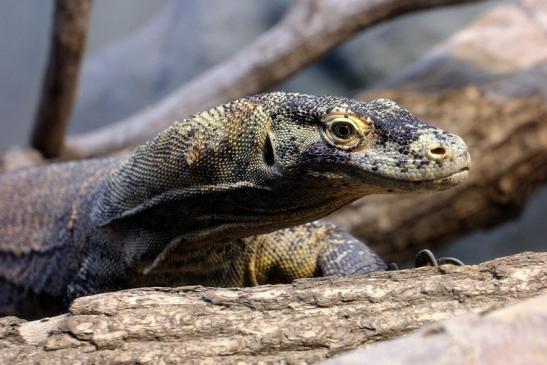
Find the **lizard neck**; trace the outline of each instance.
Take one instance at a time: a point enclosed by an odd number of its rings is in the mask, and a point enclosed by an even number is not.
[[[221,106],[174,124],[137,150],[133,155],[121,163],[105,178],[97,189],[97,200],[92,209],[91,216],[93,223],[117,241],[129,244],[123,249],[129,252],[127,261],[132,262],[145,256],[156,257],[171,243],[201,244],[246,235],[248,223],[236,220],[241,214],[233,201],[244,201],[246,196],[263,195],[261,180],[267,180],[274,172],[264,162],[264,151],[266,136],[271,126],[270,116],[252,101],[240,100],[236,107]],[[267,226],[258,231],[269,230]]]
[[[261,173],[258,161],[262,158],[261,143],[264,139],[263,134],[268,132],[270,122],[265,114],[261,115],[261,109],[249,101],[245,103],[240,102],[237,108],[231,109],[227,106],[221,106],[199,114],[190,119],[175,123],[156,137],[137,149],[134,155],[114,169],[101,186],[100,199],[93,214],[96,224],[103,226],[119,220],[123,220],[145,212],[157,214],[164,210],[159,208],[175,203],[181,212],[186,207],[192,210],[191,204],[195,204],[196,197],[203,201],[201,205],[212,204],[205,201],[217,193],[252,186]],[[196,211],[188,211],[191,217]]]

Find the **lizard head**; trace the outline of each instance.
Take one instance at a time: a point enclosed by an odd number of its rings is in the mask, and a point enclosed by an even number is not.
[[[302,180],[309,179],[307,184],[313,185],[314,181],[324,189],[343,187],[358,195],[393,192],[415,192],[447,189],[465,181],[469,175],[470,159],[467,146],[460,137],[420,121],[408,111],[391,100],[381,99],[363,103],[356,100],[340,97],[323,96],[319,97],[299,94],[280,94],[272,109],[272,132],[266,149],[271,165],[275,165],[283,175],[292,175]]]
[[[133,155],[118,166],[102,184],[100,199],[94,210],[94,222],[100,226],[114,225],[132,227],[127,231],[133,234],[136,226],[142,226],[155,234],[183,237],[185,241],[200,242],[226,241],[316,220],[367,194],[440,190],[457,185],[467,179],[470,162],[467,146],[461,138],[420,121],[409,112],[392,101],[381,99],[365,103],[343,97],[317,96],[277,92],[240,99],[177,122],[141,147]]]

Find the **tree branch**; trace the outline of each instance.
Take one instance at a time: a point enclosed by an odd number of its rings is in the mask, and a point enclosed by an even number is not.
[[[479,0],[380,0],[368,1],[346,0],[326,0],[320,1],[300,0],[288,13],[281,22],[231,58],[185,85],[160,102],[129,118],[120,122],[68,140],[68,157],[78,158],[105,155],[121,149],[138,145],[150,138],[173,122],[205,109],[243,96],[255,94],[271,88],[319,58],[357,32],[389,19],[411,12],[440,6],[475,2]]]
[[[426,268],[341,278],[304,279],[292,284],[233,289],[193,287],[173,288],[137,289],[80,298],[72,304],[69,315],[54,317],[48,320],[25,322],[9,317],[0,320],[0,350],[4,359],[10,363],[34,361],[46,364],[59,362],[144,363],[234,363],[239,360],[252,363],[260,361],[285,362],[316,362],[340,352],[407,333],[428,323],[468,312],[482,312],[525,298],[547,292],[547,253],[527,253],[487,262],[477,266]]]
[[[80,65],[84,52],[92,4],[92,0],[56,0],[49,58],[40,101],[35,120],[34,128],[30,144],[48,158],[58,157],[63,150],[65,133],[69,124],[69,120],[76,96]]]
[[[547,364],[547,333],[546,329],[547,313],[547,296],[545,294],[499,310],[477,314],[468,314],[430,325],[425,328],[407,336],[348,353],[325,362],[321,365],[382,364],[429,365],[476,364],[488,365],[511,364]]]

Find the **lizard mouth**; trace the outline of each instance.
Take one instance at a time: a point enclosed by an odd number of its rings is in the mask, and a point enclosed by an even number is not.
[[[450,175],[432,180],[424,181],[425,184],[430,184],[433,186],[438,186],[441,188],[447,188],[458,185],[464,182],[468,179],[469,175],[469,167],[465,166],[456,172]]]
[[[441,181],[448,180],[456,182],[463,181],[468,178],[469,174],[469,167],[465,167],[450,175],[433,180],[431,181]]]
[[[460,185],[468,179],[470,171],[469,163],[455,171],[447,175],[432,179],[414,180],[403,179],[398,177],[394,177],[371,174],[367,171],[364,175],[362,172],[352,176],[357,180],[365,183],[364,189],[367,190],[367,194],[401,192],[399,193],[438,191],[448,189]]]
[[[471,164],[471,160],[468,153],[464,153],[457,157],[453,163],[455,166],[451,169],[447,169],[446,175],[438,177],[422,179],[415,179],[415,180],[396,177],[396,178],[385,176],[383,177],[385,185],[391,187],[386,191],[391,192],[421,192],[445,190],[459,185],[465,182],[469,177]]]

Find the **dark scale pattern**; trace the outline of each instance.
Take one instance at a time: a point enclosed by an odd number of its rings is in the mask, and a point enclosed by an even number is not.
[[[177,122],[141,147],[130,157],[51,165],[0,177],[0,285],[0,313],[33,316],[46,308],[58,308],[79,296],[130,287],[193,284],[228,286],[263,284],[319,275],[346,275],[384,269],[384,263],[362,243],[334,227],[315,221],[361,196],[374,193],[444,189],[460,183],[466,177],[457,172],[469,165],[467,147],[460,138],[419,121],[407,111],[391,101],[383,99],[364,103],[348,98],[276,92],[240,99]]]

